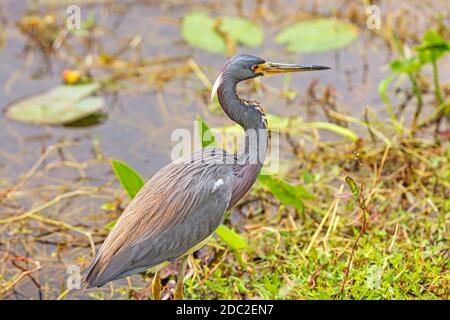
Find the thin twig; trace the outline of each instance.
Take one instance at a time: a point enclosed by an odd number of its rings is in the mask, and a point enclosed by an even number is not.
[[[9,259],[17,261],[23,261],[33,263],[35,266],[35,268],[29,270],[23,271],[12,281],[4,288],[0,291],[0,297],[13,288],[25,277],[41,269],[40,261],[36,261],[28,258],[22,257],[9,257]]]
[[[10,188],[0,196],[0,203],[11,193],[17,190],[23,186],[34,174],[36,171],[52,152],[59,149],[69,145],[71,144],[68,142],[62,142],[57,144],[49,146],[45,150],[41,155],[37,161],[21,179],[14,186]]]
[[[62,200],[73,197],[81,195],[88,195],[92,193],[90,192],[80,190],[65,193],[57,196],[53,199],[24,213],[20,215],[8,218],[2,219],[0,219],[0,224],[7,224],[15,222],[26,219],[33,215],[50,207],[58,203]]]
[[[363,186],[361,186],[361,190],[360,191],[355,199],[358,205],[362,212],[362,223],[360,231],[354,243],[353,243],[351,252],[350,256],[345,273],[344,278],[340,292],[340,295],[342,295],[344,291],[346,283],[348,279],[349,272],[353,261],[355,250],[358,244],[361,237],[365,231],[366,227],[366,205],[365,200],[363,194]]]

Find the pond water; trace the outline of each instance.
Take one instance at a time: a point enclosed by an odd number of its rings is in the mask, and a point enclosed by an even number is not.
[[[149,177],[170,160],[171,148],[176,142],[170,140],[171,132],[178,127],[194,131],[193,121],[197,113],[213,127],[231,124],[229,119],[211,112],[198,91],[205,87],[193,72],[180,78],[165,83],[160,92],[151,86],[119,92],[116,97],[107,93],[105,109],[109,119],[93,127],[75,128],[27,125],[8,120],[0,112],[0,189],[5,190],[16,184],[38,159],[45,148],[61,141],[75,143],[60,154],[54,152],[43,162],[43,166],[59,161],[57,166],[35,176],[24,184],[23,193],[16,193],[11,204],[0,209],[0,215],[27,210],[50,199],[67,186],[97,186],[114,180],[107,161],[91,164],[96,155],[92,141],[98,141],[104,158],[123,159],[144,176]],[[385,66],[392,58],[392,54],[381,39],[368,29],[363,29],[358,40],[344,49],[317,54],[303,54],[289,53],[273,40],[276,33],[284,23],[296,15],[307,13],[329,15],[336,10],[349,10],[352,1],[274,1],[264,1],[265,17],[259,21],[265,31],[265,41],[261,48],[238,47],[236,52],[253,54],[273,61],[324,65],[333,68],[328,72],[294,75],[288,87],[299,94],[294,100],[288,101],[280,96],[284,81],[284,77],[268,77],[260,80],[267,90],[260,90],[256,97],[267,112],[284,116],[299,115],[308,119],[327,120],[322,110],[308,111],[305,106],[308,85],[318,80],[318,87],[331,86],[336,89],[336,105],[339,112],[360,117],[365,106],[370,106],[382,119],[386,117],[386,109],[379,97],[377,89],[378,83],[390,73]],[[105,26],[118,39],[103,42],[105,51],[118,49],[121,39],[139,34],[142,38],[140,55],[148,59],[166,57],[190,56],[202,68],[209,80],[213,83],[226,57],[192,48],[182,40],[177,22],[186,12],[200,10],[213,15],[243,15],[251,18],[258,5],[252,2],[242,1],[230,1],[211,3],[204,1],[174,1],[162,3],[158,1],[118,1],[112,6],[109,1],[78,1],[84,19],[92,11],[99,25]],[[0,110],[17,99],[49,89],[60,83],[63,69],[75,67],[56,59],[50,59],[51,67],[45,64],[45,58],[37,52],[24,54],[24,48],[29,40],[17,27],[17,23],[26,12],[29,1],[6,0],[0,4],[7,40],[0,52]],[[56,237],[33,248],[22,245],[8,249],[28,256],[33,252],[34,258],[40,260],[42,269],[37,276],[45,289],[44,298],[56,298],[59,294],[59,286],[64,280],[66,265],[76,263],[83,256],[90,262],[89,249],[85,247],[72,250],[64,250],[55,244],[61,236]],[[100,226],[112,218],[99,207],[106,201],[123,194],[114,189],[107,192],[103,198],[73,199],[68,204],[58,205],[48,212],[48,216],[74,224]],[[404,6],[424,15],[431,14],[436,7],[446,7],[445,1],[403,1],[382,3],[383,11]],[[24,280],[8,298],[38,298],[36,286],[29,280]],[[48,9],[63,15],[68,4],[59,1],[60,5]],[[441,68],[441,79],[449,78],[449,65],[447,60]],[[84,178],[74,163],[84,163]],[[426,22],[423,26],[411,25],[420,34],[426,27]],[[69,293],[72,298],[87,296],[79,293]],[[3,234],[0,227],[0,239],[8,239],[9,235]],[[35,1],[43,5],[58,1]],[[81,235],[73,241],[86,241]],[[0,245],[0,252],[9,250]],[[244,91],[250,87],[244,84]]]

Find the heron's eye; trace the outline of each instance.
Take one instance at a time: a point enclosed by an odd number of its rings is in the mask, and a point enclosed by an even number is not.
[[[252,71],[259,74],[259,73],[263,73],[264,71],[265,63],[261,63],[263,64],[256,64],[251,67]]]

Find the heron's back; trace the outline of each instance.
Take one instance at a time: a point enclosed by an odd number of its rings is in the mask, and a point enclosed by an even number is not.
[[[233,180],[233,163],[235,157],[220,149],[214,148],[206,148],[181,158],[167,165],[150,178],[127,207],[101,247],[96,258],[90,268],[86,271],[85,282],[89,287],[101,286],[107,282],[140,272],[164,262],[173,260],[184,254],[212,234],[221,222],[231,199]]]

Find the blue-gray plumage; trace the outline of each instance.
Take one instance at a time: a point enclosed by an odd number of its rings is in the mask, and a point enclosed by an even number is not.
[[[89,287],[101,286],[110,281],[141,272],[168,261],[172,261],[184,255],[211,235],[222,222],[225,212],[236,204],[251,187],[259,174],[266,155],[268,140],[267,121],[262,109],[256,101],[240,99],[236,93],[236,85],[241,81],[264,75],[277,73],[329,69],[325,67],[269,63],[260,58],[248,55],[237,55],[227,61],[214,85],[212,95],[216,94],[223,109],[229,117],[243,127],[246,135],[245,148],[237,154],[230,154],[219,148],[206,148],[185,156],[167,165],[148,180],[123,213],[101,247],[94,261],[85,273],[84,284]]]

